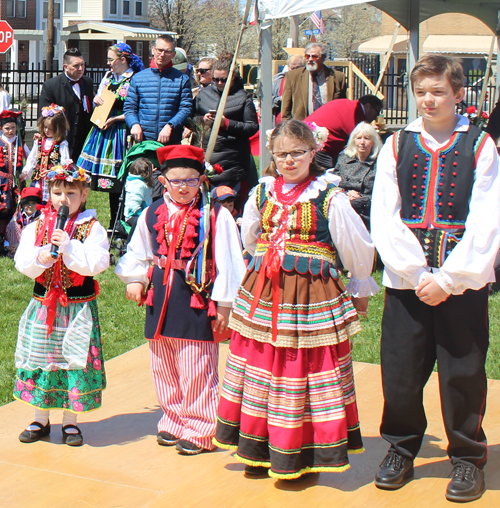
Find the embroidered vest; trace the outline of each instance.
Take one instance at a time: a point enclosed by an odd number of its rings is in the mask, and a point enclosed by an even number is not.
[[[6,143],[0,140],[0,176],[13,180],[13,177],[16,170],[19,174],[21,172],[25,162],[24,144],[22,140],[17,136],[16,140],[11,147]],[[16,160],[12,159],[16,158]]]
[[[477,160],[488,135],[471,124],[469,130],[464,132],[455,132],[446,145],[434,151],[429,148],[420,134],[403,130],[393,136],[393,149],[397,164],[397,176],[401,199],[401,219],[413,232],[423,247],[427,260],[428,266],[439,268],[462,237],[464,232],[474,180],[474,173]]]
[[[69,269],[62,262],[61,267],[61,279],[62,287],[70,303],[79,303],[94,300],[97,296],[98,288],[92,276],[83,276]],[[33,293],[33,297],[41,302],[44,299],[52,283],[54,272],[54,265],[45,270],[41,276],[37,277]],[[89,219],[91,220],[77,226],[73,232],[72,239],[76,239],[83,243],[87,238],[96,219]],[[48,235],[46,234],[40,245],[47,245],[48,241]],[[43,222],[39,220],[36,233],[39,234]]]
[[[43,150],[43,137],[39,134],[35,134],[34,139],[37,143],[38,150],[37,155],[36,165],[32,175],[32,179],[34,181],[43,179],[46,173],[51,170],[53,166],[57,165],[60,161],[60,147],[59,143],[54,143],[48,152]]]
[[[328,208],[332,196],[343,190],[329,183],[325,190],[320,192],[317,198],[301,203],[297,203],[290,207],[288,222],[287,238],[285,242],[285,252],[282,264],[284,270],[290,272],[294,270],[302,274],[309,273],[327,278],[339,278],[335,267],[336,251],[328,229]],[[257,242],[255,256],[247,269],[259,270],[264,256],[271,245],[273,237],[279,227],[284,208],[282,204],[265,191],[265,184],[260,184],[256,189],[255,196],[256,202],[261,214],[261,229]]]

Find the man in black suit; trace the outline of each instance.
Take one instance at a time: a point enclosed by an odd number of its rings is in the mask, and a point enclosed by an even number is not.
[[[91,126],[90,118],[92,113],[93,89],[93,83],[91,79],[83,75],[85,71],[85,62],[78,48],[70,48],[64,53],[63,64],[64,73],[48,80],[44,84],[39,99],[39,117],[42,108],[53,103],[65,107],[65,114],[70,126],[70,130],[67,137],[71,157],[76,164]]]

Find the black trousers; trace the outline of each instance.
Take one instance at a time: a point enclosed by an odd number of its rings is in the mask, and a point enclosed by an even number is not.
[[[390,449],[412,459],[416,456],[421,446],[427,424],[423,403],[423,390],[437,360],[442,413],[449,443],[447,452],[453,463],[462,459],[483,469],[487,456],[486,437],[481,425],[485,411],[487,387],[485,364],[489,341],[488,316],[488,287],[476,291],[468,290],[463,295],[451,296],[437,307],[431,307],[420,301],[413,290],[398,290],[387,288],[382,324],[381,359],[384,400],[384,409],[381,426],[381,436],[392,445]]]

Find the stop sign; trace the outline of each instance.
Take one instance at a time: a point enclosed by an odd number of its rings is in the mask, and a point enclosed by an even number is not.
[[[14,38],[14,33],[12,28],[7,21],[0,20],[0,53],[4,53],[9,50],[13,42]]]

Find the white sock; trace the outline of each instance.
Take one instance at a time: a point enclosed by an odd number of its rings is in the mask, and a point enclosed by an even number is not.
[[[73,413],[69,411],[65,410],[63,413],[63,418],[62,425],[63,429],[66,425],[72,425],[76,426],[77,424],[77,414]],[[77,434],[78,432],[77,430],[73,428],[68,428],[70,429],[65,429],[65,432],[69,434]]]
[[[49,421],[50,410],[35,408],[35,414],[34,421],[41,424],[41,425],[46,426]],[[38,426],[33,425],[29,425],[26,430],[33,431],[40,430]]]

